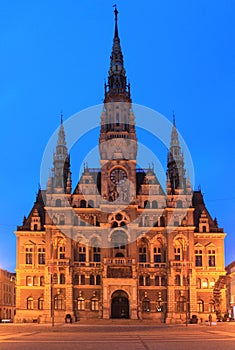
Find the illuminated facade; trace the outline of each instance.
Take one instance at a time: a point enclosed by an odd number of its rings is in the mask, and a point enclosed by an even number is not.
[[[12,321],[14,317],[15,313],[15,274],[10,272],[6,270],[0,269],[0,321],[4,322],[7,321]]]
[[[43,322],[64,322],[65,316],[69,314],[74,321],[83,318],[115,318],[152,319],[158,322],[182,322],[194,315],[203,320],[208,319],[209,314],[223,313],[226,307],[224,277],[224,233],[212,219],[205,205],[201,191],[192,191],[190,184],[185,175],[184,158],[182,153],[175,122],[172,127],[171,142],[167,160],[167,181],[165,191],[162,187],[153,169],[138,169],[136,165],[137,143],[135,123],[129,86],[126,82],[126,76],[117,25],[117,10],[115,10],[115,28],[108,81],[105,87],[104,107],[102,111],[99,143],[100,169],[86,167],[79,181],[72,192],[70,165],[70,159],[66,145],[66,137],[63,124],[61,122],[53,166],[53,176],[49,178],[46,190],[40,190],[30,214],[17,229],[17,303],[16,322],[39,320]]]

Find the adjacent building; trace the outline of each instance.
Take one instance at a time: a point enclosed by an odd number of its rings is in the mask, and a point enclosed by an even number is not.
[[[215,318],[221,313],[226,312],[225,288],[224,243],[225,234],[207,210],[201,190],[193,191],[187,178],[183,155],[175,122],[173,123],[170,146],[166,162],[167,168],[167,179],[165,188],[161,185],[153,168],[139,169],[136,160],[138,148],[134,115],[132,105],[130,86],[127,81],[118,31],[118,13],[115,9],[115,27],[108,80],[105,86],[104,107],[100,119],[100,135],[99,139],[100,169],[85,167],[82,175],[72,191],[70,159],[66,144],[66,136],[62,120],[53,161],[53,175],[49,177],[46,189],[40,190],[30,213],[24,220],[23,224],[17,228],[17,265],[16,322],[37,320],[41,322],[64,322],[65,317],[69,315],[75,321],[82,318],[115,318],[152,319],[157,322],[184,322],[195,315],[202,321],[207,319],[210,314]]]
[[[6,270],[0,269],[0,321],[3,322],[13,321],[13,320],[15,313],[15,306],[16,302],[15,293],[16,293],[15,286],[15,273],[12,273]]]
[[[235,319],[235,261],[231,262],[226,268],[227,274],[227,312],[228,316],[232,319]]]

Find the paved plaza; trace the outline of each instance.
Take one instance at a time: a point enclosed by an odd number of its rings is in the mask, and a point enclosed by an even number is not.
[[[54,326],[38,324],[25,324],[21,325],[13,324],[0,324],[0,350],[70,350],[74,349],[89,350],[117,350],[121,349],[128,350],[184,350],[188,349],[197,350],[235,350],[235,323],[224,323],[212,326],[206,325],[175,325],[155,325],[148,322],[134,322],[127,320],[122,322],[118,321],[104,321],[98,320],[95,324],[83,322],[76,324],[59,324]]]

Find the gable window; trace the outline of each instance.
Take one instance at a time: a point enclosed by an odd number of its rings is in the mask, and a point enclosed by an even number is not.
[[[146,247],[139,247],[139,262],[146,262],[147,258],[146,260]]]
[[[59,249],[59,259],[65,259],[65,246],[60,246]]]
[[[79,246],[78,249],[78,253],[79,251],[78,256],[78,261],[83,262],[87,261],[86,260],[86,248],[82,246]]]

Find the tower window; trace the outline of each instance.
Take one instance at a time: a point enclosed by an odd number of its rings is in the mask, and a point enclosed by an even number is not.
[[[175,247],[177,248],[174,248],[175,260],[179,261],[180,259],[181,261],[181,249],[179,247]]]
[[[216,266],[215,261],[215,250],[208,250],[208,266],[210,267],[214,267]]]
[[[201,267],[202,265],[202,250],[195,250],[195,266],[197,267]]]
[[[25,261],[26,264],[32,264],[33,252],[33,248],[26,248]]]

